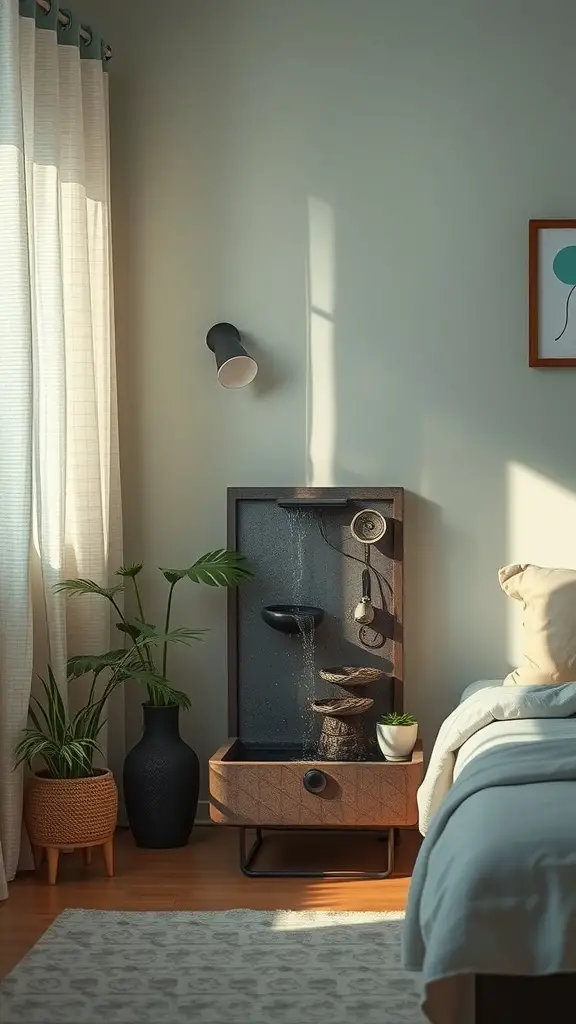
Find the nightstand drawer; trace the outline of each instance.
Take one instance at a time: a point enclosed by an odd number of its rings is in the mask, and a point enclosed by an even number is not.
[[[392,763],[381,761],[352,762],[310,761],[241,761],[234,758],[235,739],[209,759],[210,813],[212,820],[220,824],[239,825],[321,827],[339,828],[344,827],[404,827],[416,824],[418,815],[416,793],[423,777],[422,749],[418,746],[409,762]]]

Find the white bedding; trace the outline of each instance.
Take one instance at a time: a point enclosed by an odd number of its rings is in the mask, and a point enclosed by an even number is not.
[[[556,719],[566,719],[576,715],[576,682],[553,686],[504,687],[500,684],[480,689],[466,697],[443,723],[439,731],[424,780],[418,792],[419,824],[420,832],[425,836],[435,815],[450,791],[454,781],[454,773],[458,751],[473,737],[481,733],[495,721],[506,722],[536,720],[539,728],[544,729],[544,722]]]
[[[566,739],[576,741],[576,720],[572,719],[539,719],[494,721],[472,736],[461,746],[457,754],[453,774],[453,781],[457,779],[464,767],[475,757],[503,744],[536,742],[544,737],[560,741]]]

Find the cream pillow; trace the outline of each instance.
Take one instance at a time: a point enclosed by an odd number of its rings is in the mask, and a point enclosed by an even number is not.
[[[524,662],[506,677],[503,685],[529,685],[558,684],[576,680],[576,571],[515,564],[499,569],[499,583],[507,595],[522,602],[524,610],[523,623]]]

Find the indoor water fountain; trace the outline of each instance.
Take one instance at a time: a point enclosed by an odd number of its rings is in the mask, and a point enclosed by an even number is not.
[[[387,832],[388,864],[376,877],[385,877],[392,868],[394,827],[416,823],[415,793],[422,774],[422,753],[417,749],[411,761],[394,765],[383,760],[375,742],[375,722],[384,712],[403,710],[403,491],[399,488],[321,489],[245,489],[228,491],[228,545],[248,557],[255,579],[247,586],[228,594],[229,741],[210,760],[211,818],[219,824],[241,826],[241,865],[246,874],[271,874],[253,868],[266,829],[367,829]],[[248,854],[245,848],[246,830],[256,828],[256,842]]]

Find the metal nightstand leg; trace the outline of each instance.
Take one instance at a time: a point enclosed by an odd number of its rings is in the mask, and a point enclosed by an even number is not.
[[[246,834],[249,828],[241,827],[239,831],[239,842],[240,868],[245,875],[252,878],[315,878],[359,880],[380,880],[388,878],[394,870],[395,841],[396,829],[392,828],[385,830],[374,830],[382,839],[386,838],[387,861],[385,870],[381,872],[304,871],[284,870],[258,870],[253,867],[263,844],[263,829],[259,827],[255,828],[256,836],[254,843],[247,851]],[[297,829],[302,832],[361,832],[365,834],[372,830],[364,829],[311,829]],[[294,831],[288,828],[274,830],[277,831]]]

